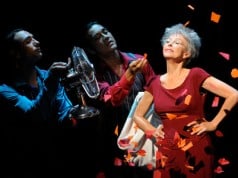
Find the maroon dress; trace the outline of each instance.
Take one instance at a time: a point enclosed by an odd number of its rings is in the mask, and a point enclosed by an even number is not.
[[[157,166],[161,173],[161,178],[173,178],[177,177],[182,178],[211,178],[213,174],[213,149],[209,135],[205,133],[199,136],[190,134],[191,128],[187,128],[186,125],[190,122],[196,120],[199,122],[204,118],[204,106],[205,94],[201,90],[201,86],[204,80],[210,76],[207,72],[200,68],[196,67],[191,69],[184,82],[179,86],[173,89],[167,89],[162,86],[160,80],[160,75],[153,78],[147,87],[146,90],[152,94],[154,98],[155,110],[162,120],[164,126],[165,138],[157,143],[159,146],[159,151],[157,157]]]

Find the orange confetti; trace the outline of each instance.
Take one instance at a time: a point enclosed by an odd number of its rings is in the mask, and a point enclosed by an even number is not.
[[[219,22],[221,15],[214,12],[212,12],[211,15],[211,21],[216,22],[214,23],[219,23]]]
[[[114,134],[118,136],[118,125],[115,127]]]
[[[130,160],[132,156],[130,153],[130,151],[126,152],[129,154],[125,155],[124,154],[125,160],[126,162],[130,162]]]
[[[217,96],[215,96],[212,103],[212,107],[217,107],[219,103],[219,97]]]
[[[132,147],[138,147],[139,143],[135,141],[130,143],[134,146]]]
[[[162,168],[165,167],[166,162],[168,159],[168,157],[163,155],[162,152],[158,151],[156,153],[156,162],[158,162]]]
[[[185,114],[183,115],[177,116],[177,119],[180,119],[188,117],[189,116]]]
[[[171,120],[176,118],[178,116],[176,114],[166,113],[167,118]]]
[[[192,97],[191,95],[188,95],[185,97],[184,104],[189,105]]]
[[[231,72],[231,76],[234,78],[238,78],[238,69],[237,68],[233,68]]]
[[[181,139],[183,138],[179,139],[178,144],[177,142],[178,148],[180,148],[184,147],[186,143],[186,139]]]
[[[192,147],[193,147],[193,143],[191,142],[189,142],[189,143],[185,145],[182,149],[184,151],[186,151]]]
[[[190,170],[194,170],[194,166],[192,166],[185,164],[185,167],[189,169]]]
[[[164,168],[168,159],[168,157],[163,155],[162,156],[161,163],[161,167]]]
[[[170,113],[166,113],[167,118],[170,120],[176,119],[180,119],[188,117],[188,115],[181,115],[179,116],[175,114]]]

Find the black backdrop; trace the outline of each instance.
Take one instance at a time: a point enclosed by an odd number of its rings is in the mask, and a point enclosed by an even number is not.
[[[79,32],[81,27],[90,20],[97,20],[109,28],[117,39],[120,50],[142,53],[148,53],[148,58],[157,73],[163,72],[165,68],[164,62],[161,53],[160,39],[165,27],[179,22],[184,23],[190,21],[188,26],[193,28],[198,32],[202,39],[202,47],[200,57],[193,62],[192,65],[201,66],[216,77],[221,79],[235,87],[238,88],[238,79],[231,77],[230,73],[233,68],[238,68],[238,41],[237,28],[235,23],[238,17],[234,8],[236,6],[230,2],[223,0],[191,0],[149,1],[143,2],[113,1],[108,2],[104,1],[52,2],[42,2],[38,1],[24,2],[6,2],[4,6],[1,6],[0,19],[1,26],[0,30],[1,36],[8,30],[17,27],[24,27],[30,30],[41,43],[45,58],[41,66],[48,67],[53,61],[66,60],[69,55],[73,45],[80,45],[80,40]],[[237,125],[238,108],[236,107],[228,119],[224,120],[219,127],[225,136],[219,139],[215,138],[215,144],[218,148],[221,155],[226,154],[231,163],[225,168],[225,172],[217,177],[237,177],[236,168],[238,168],[238,139],[236,135]],[[218,108],[211,108],[213,97],[208,101],[207,108],[208,115],[212,117]],[[221,15],[219,23],[215,23],[210,20],[211,12],[213,11]],[[230,60],[224,59],[218,52],[224,52],[230,54]],[[193,5],[194,11],[187,7],[188,4]]]

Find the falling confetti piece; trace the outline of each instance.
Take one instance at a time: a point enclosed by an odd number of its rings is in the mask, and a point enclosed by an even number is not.
[[[131,162],[129,162],[128,165],[134,167],[135,167],[135,163]]]
[[[181,95],[183,95],[187,94],[187,91],[189,90],[185,89],[182,93]]]
[[[216,136],[219,137],[223,137],[224,135],[220,130],[216,130],[215,133]]]
[[[220,158],[218,161],[219,164],[225,166],[223,165],[227,165],[230,164],[229,160],[228,160],[224,158]]]
[[[219,174],[224,172],[221,166],[219,166],[213,171],[218,174]]]
[[[114,134],[118,136],[118,125],[115,127]]]
[[[184,104],[189,105],[192,97],[191,95],[187,95],[184,101]]]
[[[192,166],[185,164],[185,167],[189,169],[190,170],[194,170],[194,166]]]
[[[177,116],[176,119],[180,119],[188,117],[188,115],[184,114],[183,115]]]
[[[96,178],[106,178],[105,173],[101,171],[102,172],[98,172],[96,176]]]
[[[181,139],[183,138],[179,139],[178,144],[177,142],[178,148],[181,148],[185,146],[186,144],[186,139]]]
[[[237,68],[233,68],[231,72],[231,76],[234,78],[238,78],[238,69]]]
[[[156,154],[156,160],[158,160],[162,159],[163,154],[162,153],[161,151],[157,151]]]
[[[75,118],[71,118],[73,128],[74,127],[78,126],[77,125],[77,119]]]
[[[119,158],[115,157],[114,160],[114,165],[117,166],[122,166],[122,160]]]
[[[161,172],[159,170],[155,170],[153,173],[153,178],[161,178]]]
[[[193,147],[193,143],[191,142],[190,142],[183,147],[182,148],[181,150],[186,151],[192,147]]]
[[[138,151],[137,154],[141,156],[145,156],[146,155],[146,151],[142,149]]]
[[[220,52],[218,53],[226,59],[226,60],[230,60],[230,54],[224,52]]]
[[[136,141],[130,143],[134,146],[132,147],[138,147],[139,143]]]
[[[167,118],[170,120],[174,119],[178,116],[176,114],[166,113]]]
[[[187,7],[192,10],[196,9],[192,6],[193,5],[188,4]]]
[[[212,103],[212,107],[218,107],[219,101],[219,97],[217,96],[215,96]]]
[[[127,155],[124,155],[125,159],[126,162],[130,163],[132,161],[130,161],[132,157],[131,155],[131,151],[129,150],[127,150]]]
[[[147,164],[147,166],[146,166],[148,170],[153,170],[153,165],[151,164]]]
[[[218,14],[214,12],[212,12],[211,15],[211,21],[216,22],[214,23],[219,23],[219,22],[221,15]]]
[[[111,97],[111,95],[105,95],[104,97],[104,101],[107,102]]]
[[[188,26],[190,23],[189,19],[184,25],[184,26]]]

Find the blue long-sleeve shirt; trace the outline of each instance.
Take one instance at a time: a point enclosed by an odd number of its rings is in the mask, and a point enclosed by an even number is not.
[[[65,144],[66,135],[66,131],[72,129],[64,129],[65,124],[69,123],[67,119],[72,106],[72,104],[68,97],[64,87],[60,84],[59,79],[54,77],[49,71],[43,70],[36,67],[38,88],[31,86],[22,80],[21,79],[20,75],[16,76],[14,82],[0,83],[0,133],[1,147],[0,162],[2,166],[1,175],[5,173],[8,175],[16,174],[22,177],[24,173],[32,174],[29,173],[39,170],[44,170],[48,169],[48,162],[51,162],[51,167],[57,167],[58,162],[54,161],[57,156],[61,157],[67,153],[63,150],[69,145]],[[58,158],[59,164],[60,164],[62,160]]]
[[[26,83],[18,79],[13,83],[9,85],[10,84],[0,84],[0,113],[6,113],[3,115],[7,115],[12,117],[16,117],[24,119],[28,119],[46,121],[56,121],[61,122],[67,118],[70,110],[72,108],[72,104],[67,95],[63,87],[57,79],[50,75],[50,72],[40,69],[36,66],[37,76],[38,88],[33,87]]]

